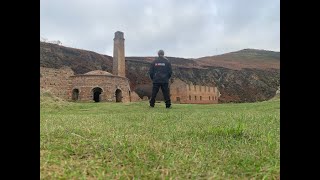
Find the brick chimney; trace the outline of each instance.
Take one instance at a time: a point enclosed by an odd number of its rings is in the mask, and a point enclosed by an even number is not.
[[[124,33],[119,31],[118,31],[116,33],[115,31],[114,43],[113,60],[113,75],[115,75],[125,77],[125,60],[124,39]]]

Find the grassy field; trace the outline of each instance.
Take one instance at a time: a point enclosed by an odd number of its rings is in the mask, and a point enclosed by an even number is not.
[[[190,179],[280,179],[280,99],[257,103],[229,104],[203,105],[173,104],[173,109],[165,109],[164,103],[157,103],[155,108],[149,108],[147,102],[127,103],[77,103],[65,102],[49,96],[41,96],[40,145],[40,179]]]

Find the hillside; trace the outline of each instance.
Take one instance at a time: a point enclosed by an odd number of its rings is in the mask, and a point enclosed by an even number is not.
[[[262,101],[270,99],[274,96],[280,84],[280,53],[267,51],[255,50],[243,50],[238,52],[228,53],[223,55],[193,59],[174,57],[168,57],[173,67],[173,78],[179,78],[184,81],[199,85],[216,85],[221,92],[221,96],[219,102],[223,103],[228,102],[249,102]],[[68,66],[77,74],[82,74],[94,70],[104,70],[112,73],[112,56],[99,54],[94,52],[66,47],[48,43],[40,42],[40,67],[59,68],[63,66]],[[138,93],[140,97],[151,95],[151,82],[147,74],[150,63],[155,57],[126,57],[126,76],[130,81],[131,89]]]
[[[247,49],[246,49],[238,51],[224,54],[215,56],[209,56],[196,59],[195,59],[200,65],[205,66],[218,66],[227,68],[232,69],[253,68],[262,69],[272,69],[270,68],[279,69],[280,67],[280,52],[276,52],[263,50]]]
[[[112,68],[112,56],[103,55],[90,51],[83,50],[66,47],[55,44],[40,42],[40,66],[44,67],[55,68],[60,68],[64,66],[72,67],[70,68],[77,74],[82,74],[90,71],[99,69],[100,70],[105,70],[111,72]]]

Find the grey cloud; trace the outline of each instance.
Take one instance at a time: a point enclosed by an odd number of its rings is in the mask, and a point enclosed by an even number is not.
[[[103,54],[112,55],[114,32],[119,30],[125,32],[126,56],[154,56],[158,49],[165,49],[168,56],[191,57],[199,57],[221,53],[229,50],[239,50],[247,47],[274,50],[280,49],[280,22],[279,1],[257,0],[245,0],[211,1],[205,0],[193,1],[177,0],[173,1],[169,0],[154,1],[148,0],[135,1],[127,0],[110,0],[106,1],[100,0],[70,0],[66,1],[60,0],[51,1],[47,0],[41,0],[40,5],[40,29],[41,35],[52,40],[59,40],[66,45],[98,52]]]

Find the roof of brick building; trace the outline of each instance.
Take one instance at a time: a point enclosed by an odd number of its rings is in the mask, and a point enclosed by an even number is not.
[[[112,75],[112,74],[106,71],[98,70],[93,70],[95,71],[91,71],[87,73],[84,74],[86,75]]]

